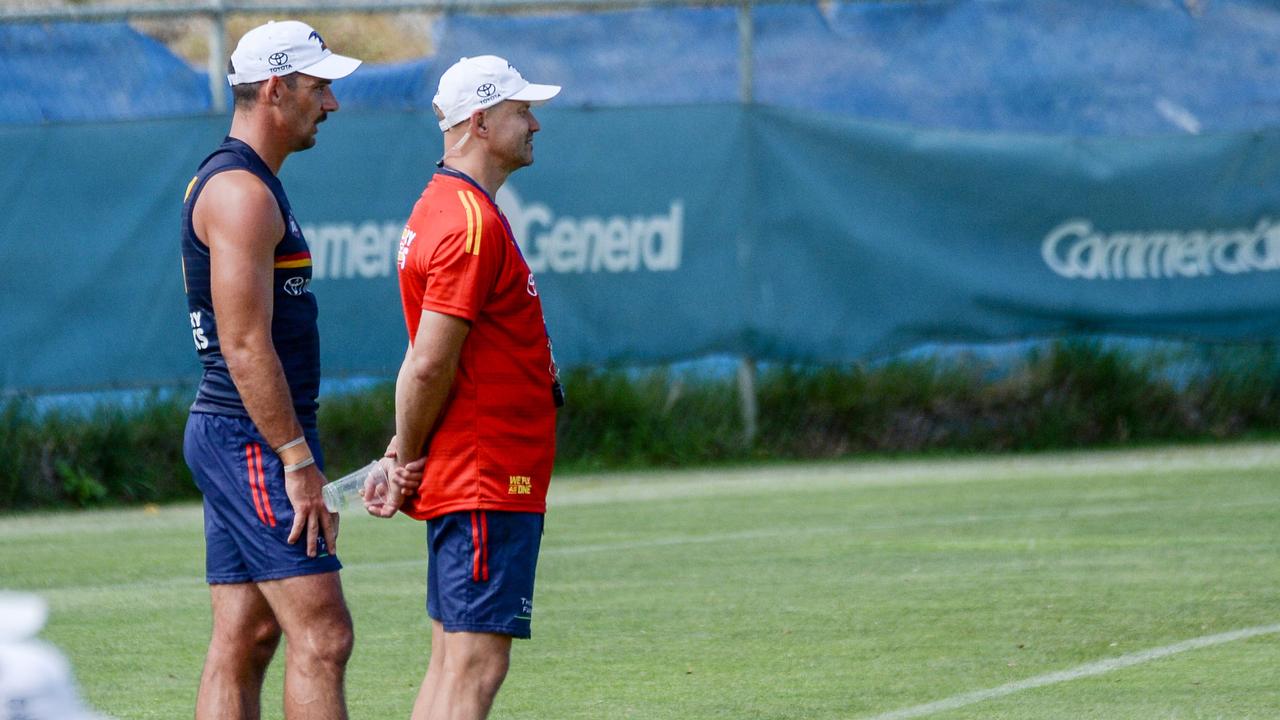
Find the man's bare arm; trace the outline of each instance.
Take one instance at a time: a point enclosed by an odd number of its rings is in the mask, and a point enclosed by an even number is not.
[[[273,449],[302,435],[286,379],[271,337],[273,306],[274,250],[284,233],[284,222],[274,197],[260,179],[245,171],[230,171],[214,176],[202,191],[192,215],[197,234],[210,248],[211,291],[222,354],[249,416]],[[306,532],[308,556],[316,555],[316,537],[322,532],[331,551],[336,549],[337,523],[324,508],[320,489],[326,480],[314,464],[286,474],[286,489],[296,515],[288,542],[295,542]],[[284,465],[296,464],[313,455],[306,441],[283,451],[279,457]]]
[[[463,343],[470,329],[469,322],[455,316],[423,310],[415,341],[408,349],[398,375],[396,387],[396,426],[397,464],[403,466],[421,457],[427,440],[448,400],[455,377]],[[401,489],[392,484],[393,494],[389,499],[395,506],[399,505]]]

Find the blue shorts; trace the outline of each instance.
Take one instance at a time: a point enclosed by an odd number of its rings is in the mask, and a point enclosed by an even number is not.
[[[341,565],[336,556],[329,554],[322,536],[318,539],[316,558],[307,557],[305,536],[292,545],[286,543],[295,515],[285,490],[283,468],[279,459],[248,418],[192,412],[185,427],[184,456],[204,497],[204,515],[206,542],[206,579],[209,584],[258,582],[340,570]],[[306,431],[307,438],[318,465],[324,465],[315,431]]]
[[[462,511],[430,519],[427,525],[428,556],[427,609],[430,617],[442,623],[445,631],[493,633],[528,639],[531,633],[534,580],[544,521],[543,514],[488,511]]]

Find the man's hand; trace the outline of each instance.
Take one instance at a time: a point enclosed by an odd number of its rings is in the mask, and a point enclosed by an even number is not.
[[[423,456],[402,466],[397,466],[389,476],[388,498],[390,502],[401,504],[408,498],[416,494],[423,478],[425,465],[427,458]]]
[[[388,503],[387,498],[389,484],[387,479],[394,468],[394,463],[385,457],[379,460],[379,464],[369,473],[362,494],[367,512],[375,517],[388,518],[394,515],[398,508]]]
[[[388,479],[394,471],[395,445],[396,441],[394,435],[379,462],[379,466],[371,472],[364,489],[363,496],[367,512],[375,517],[388,518],[394,515],[398,509],[398,505],[392,505],[386,501],[389,488]]]
[[[339,521],[337,515],[328,512],[323,503],[322,488],[326,480],[319,468],[313,464],[294,472],[285,474],[286,493],[294,510],[294,521],[288,540],[289,545],[296,543],[306,531],[307,557],[317,557],[317,539],[322,531],[329,553],[336,553],[336,545]]]
[[[389,447],[388,454],[381,459],[378,467],[371,474],[364,491],[365,505],[368,512],[377,517],[387,518],[393,516],[403,503],[404,499],[414,494],[421,483],[424,473],[426,458],[421,458],[403,467],[397,467],[394,457],[394,451]]]
[[[388,459],[392,462],[387,468],[387,478],[399,487],[401,498],[407,498],[415,495],[424,475],[426,457],[424,456],[397,468],[398,449],[397,437],[393,435],[384,453],[384,460]]]

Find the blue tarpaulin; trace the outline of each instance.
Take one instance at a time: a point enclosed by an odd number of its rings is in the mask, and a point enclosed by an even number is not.
[[[1280,125],[1280,6],[1270,2],[1239,0],[1199,3],[1197,13],[1178,0],[1079,2],[1074,0],[958,0],[911,2],[855,2],[824,5],[766,5],[753,9],[753,96],[756,103],[798,110],[817,110],[913,127],[1087,135],[1132,135],[1250,130]],[[738,14],[736,8],[661,8],[597,13],[559,13],[524,16],[443,15],[434,25],[434,55],[403,63],[367,66],[335,86],[345,109],[429,110],[437,77],[460,56],[492,53],[506,56],[529,77],[565,86],[558,107],[642,107],[735,102],[740,99]],[[125,24],[0,25],[0,123],[131,119],[195,114],[211,110],[206,77]]]
[[[826,12],[815,5],[768,5],[753,9],[753,101],[796,110],[821,110],[864,119],[919,127],[1086,135],[1129,135],[1250,130],[1280,125],[1280,5],[1238,1],[1205,3],[1199,15],[1174,0],[1114,2],[1000,0],[983,2],[867,2],[832,4]],[[615,107],[736,102],[740,98],[739,43],[736,8],[698,8],[512,17],[450,15],[437,23],[437,53],[422,63],[358,73],[337,86],[352,97],[349,107],[429,107],[435,79],[460,56],[494,53],[507,57],[530,78],[564,85],[561,107]],[[393,91],[386,95],[370,91],[369,86]]]
[[[0,123],[38,123],[48,121],[128,120],[208,113],[211,102],[206,75],[195,71],[159,43],[121,23],[62,23],[54,24],[0,24]]]

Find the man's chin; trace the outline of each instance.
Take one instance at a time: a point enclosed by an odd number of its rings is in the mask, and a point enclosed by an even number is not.
[[[527,154],[513,157],[503,164],[506,168],[506,172],[510,173],[533,164],[533,159],[532,155]]]

